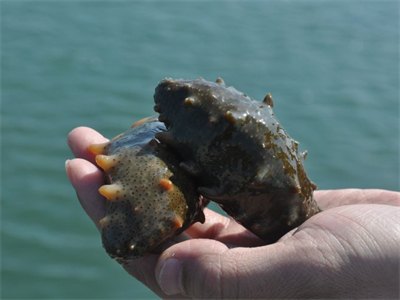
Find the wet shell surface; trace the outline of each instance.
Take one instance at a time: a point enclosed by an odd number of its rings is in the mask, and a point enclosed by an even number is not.
[[[200,194],[209,199],[218,203],[228,214],[255,234],[268,242],[274,242],[287,232],[298,226],[320,210],[313,198],[313,190],[317,188],[307,177],[303,163],[307,153],[299,153],[298,148],[299,143],[292,139],[274,115],[272,98],[269,93],[262,102],[256,101],[233,88],[226,86],[222,79],[217,79],[216,83],[200,79],[194,80],[181,80],[165,79],[159,83],[155,91],[155,111],[159,113],[159,120],[166,125],[167,130],[156,133],[156,138],[176,151],[181,159],[180,167],[191,177],[195,179]]]
[[[156,133],[164,132],[165,127],[155,116],[143,120],[133,125],[133,128],[104,144],[90,145],[89,150],[97,155],[96,162],[105,172],[107,184],[101,187],[99,191],[107,200],[106,216],[99,222],[102,228],[102,244],[111,257],[122,261],[137,258],[151,251],[164,241],[181,232],[197,221],[204,222],[203,206],[192,180],[179,169],[179,161],[176,155],[154,137]]]

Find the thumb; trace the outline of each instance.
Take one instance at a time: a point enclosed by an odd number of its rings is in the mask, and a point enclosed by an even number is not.
[[[224,244],[215,240],[199,239],[194,239],[177,244],[167,249],[160,257],[157,263],[155,271],[157,281],[164,293],[168,295],[182,294],[190,298],[205,299],[250,298],[282,298],[299,296],[299,289],[303,288],[309,278],[298,273],[307,273],[301,263],[292,259],[295,255],[292,247],[287,247],[283,242],[256,248],[238,248],[230,249]]]

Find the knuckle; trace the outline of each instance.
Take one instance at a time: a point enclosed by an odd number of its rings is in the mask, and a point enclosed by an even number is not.
[[[236,298],[235,293],[236,274],[235,274],[232,260],[227,257],[223,257],[223,253],[216,258],[216,256],[205,256],[198,260],[195,264],[191,266],[190,270],[184,270],[183,277],[183,282],[184,294],[199,299],[217,299]],[[189,274],[190,271],[193,274]]]

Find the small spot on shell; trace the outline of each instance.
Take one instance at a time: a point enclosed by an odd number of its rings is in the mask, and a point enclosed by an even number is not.
[[[117,197],[120,192],[120,190],[123,188],[118,184],[111,184],[109,185],[104,185],[99,188],[99,193],[109,200],[111,201],[116,200],[119,198]]]
[[[133,128],[148,121],[149,119],[149,117],[145,117],[147,118],[144,118],[136,122],[131,125],[131,128]]]
[[[225,84],[224,80],[220,77],[219,76],[216,80],[216,83],[220,85],[225,85]]]
[[[232,124],[234,124],[236,120],[232,113],[229,111],[227,111],[225,115],[225,117],[226,121],[227,121]]]
[[[164,178],[159,181],[159,186],[165,191],[171,190],[173,186],[172,182],[169,180]]]
[[[108,144],[108,142],[104,143],[98,144],[93,144],[89,146],[88,147],[88,151],[96,155],[103,154],[105,149]]]
[[[311,184],[312,189],[315,190],[318,188],[316,184],[314,182],[310,182]]]
[[[113,155],[109,156],[100,154],[101,155],[97,155],[95,159],[98,166],[99,166],[105,171],[109,170],[110,169],[115,166],[116,162],[116,155]]]
[[[162,109],[157,105],[155,105],[153,109],[154,109],[155,112],[162,113]]]
[[[183,225],[183,220],[180,216],[176,215],[172,221],[173,223],[173,227],[177,229],[182,227]]]
[[[194,98],[190,97],[188,97],[184,99],[184,103],[186,106],[190,106],[194,104],[195,101]]]
[[[105,216],[107,217],[102,218],[99,222],[100,226],[103,228],[107,225],[109,221],[109,217]]]
[[[214,116],[210,116],[209,120],[210,124],[214,124],[217,123],[218,119]]]
[[[263,102],[272,107],[273,107],[273,101],[272,97],[270,93],[268,93],[265,97],[263,101]]]
[[[297,153],[298,149],[299,143],[296,141],[294,141],[295,152],[296,151]]]

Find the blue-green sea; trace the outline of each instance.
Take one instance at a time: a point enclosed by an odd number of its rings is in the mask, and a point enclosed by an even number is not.
[[[72,157],[66,142],[67,133],[77,126],[91,126],[110,138],[129,128],[134,121],[153,114],[153,96],[156,85],[164,77],[214,80],[221,76],[226,83],[260,101],[269,91],[274,99],[274,110],[280,121],[292,137],[300,142],[300,149],[309,151],[306,166],[310,178],[322,189],[357,188],[375,188],[399,190],[399,1],[107,1],[38,1],[0,0],[1,104],[1,299],[144,299],[157,298],[154,294],[126,273],[102,249],[99,234],[80,206],[65,174],[64,161]]]

